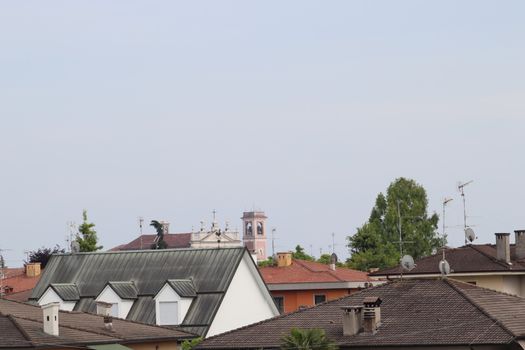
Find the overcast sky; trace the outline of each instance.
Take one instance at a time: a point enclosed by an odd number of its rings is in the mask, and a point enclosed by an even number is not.
[[[241,228],[241,212],[255,208],[266,211],[269,226],[277,229],[276,250],[289,250],[299,243],[319,256],[319,250],[328,251],[334,231],[338,253],[346,259],[345,237],[366,221],[377,195],[399,176],[413,178],[427,189],[430,212],[440,212],[444,196],[455,198],[448,210],[450,226],[462,225],[462,206],[456,187],[458,181],[475,180],[466,188],[468,210],[480,242],[494,242],[494,233],[524,228],[525,172],[525,3],[521,1],[178,1],[89,1],[3,1],[0,6],[0,245],[9,266],[21,266],[25,250],[64,243],[68,221],[80,222],[85,207],[105,249],[130,241],[138,235],[138,217],[169,220],[173,232],[187,232],[201,220],[209,221],[215,208],[219,220]],[[463,243],[463,231],[451,226],[448,239],[454,247]]]

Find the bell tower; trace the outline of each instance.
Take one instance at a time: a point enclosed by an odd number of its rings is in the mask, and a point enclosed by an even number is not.
[[[242,217],[243,223],[243,238],[244,246],[249,250],[251,254],[256,254],[257,258],[257,261],[265,260],[267,259],[266,250],[266,217],[264,211],[254,211],[250,212],[244,212]]]

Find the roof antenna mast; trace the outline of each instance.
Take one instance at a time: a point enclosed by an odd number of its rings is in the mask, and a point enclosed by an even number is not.
[[[398,199],[397,202],[398,225],[399,235],[399,239],[400,259],[400,263],[401,267],[400,272],[400,278],[403,279],[403,271],[405,270],[410,271],[416,267],[413,257],[409,255],[403,255],[403,244],[406,243],[414,243],[409,241],[405,242],[403,241],[402,232],[402,221],[401,210],[400,206],[401,200]]]
[[[476,237],[474,231],[467,224],[466,202],[466,196],[465,198],[464,188],[468,185],[474,181],[472,180],[469,181],[464,183],[459,182],[458,187],[458,189],[462,197],[463,207],[464,225],[465,241],[465,245],[472,242]]]
[[[449,274],[450,272],[450,266],[448,262],[446,261],[445,252],[445,247],[447,235],[446,234],[445,214],[446,212],[446,205],[454,199],[450,198],[444,198],[443,203],[443,216],[442,223],[443,227],[442,232],[442,259],[439,263],[439,269],[443,277]]]

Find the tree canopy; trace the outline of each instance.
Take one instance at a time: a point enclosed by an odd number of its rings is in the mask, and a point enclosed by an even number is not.
[[[304,248],[299,245],[297,245],[295,249],[295,252],[292,253],[292,257],[295,259],[303,260],[314,261],[315,259],[314,257],[307,254],[305,252]]]
[[[440,247],[443,242],[438,235],[437,228],[439,218],[437,214],[428,215],[427,210],[428,201],[425,189],[413,180],[400,177],[390,184],[386,192],[386,196],[382,193],[378,194],[368,221],[361,226],[354,235],[347,237],[349,249],[352,255],[348,262],[350,267],[366,271],[371,268],[383,268],[398,265],[401,254],[399,225],[401,229],[403,254],[409,254],[415,259],[431,254],[434,249]]]
[[[52,254],[59,253],[64,253],[65,249],[61,248],[58,244],[52,248],[48,248],[42,247],[36,250],[32,251],[29,252],[29,257],[28,255],[29,261],[27,262],[31,263],[35,263],[40,262],[42,270],[44,268],[45,268]]]
[[[89,223],[87,216],[87,210],[83,209],[83,223],[79,227],[79,234],[76,239],[79,245],[80,252],[91,252],[99,250],[104,247],[97,245],[98,241],[97,232],[93,229],[95,225],[94,223]]]

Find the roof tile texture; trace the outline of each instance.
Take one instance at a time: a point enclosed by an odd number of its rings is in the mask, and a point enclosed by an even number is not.
[[[59,337],[49,335],[43,332],[42,318],[43,314],[40,307],[22,303],[0,299],[0,329],[5,330],[9,333],[2,333],[0,344],[12,342],[19,344],[24,344],[22,340],[29,341],[37,345],[48,343],[85,343],[103,341],[115,342],[126,341],[134,341],[159,339],[170,339],[174,340],[191,336],[179,330],[142,324],[113,318],[113,331],[109,331],[104,328],[103,316],[84,313],[61,311],[59,315]],[[12,325],[9,325],[8,319],[12,320]]]
[[[475,287],[459,282],[449,282],[445,280],[429,280],[409,279],[367,289],[344,298],[322,304],[312,308],[291,313],[207,339],[201,344],[200,348],[267,348],[278,347],[283,336],[289,334],[291,328],[321,328],[325,330],[329,339],[333,340],[340,346],[389,346],[484,344],[505,344],[513,340],[513,333],[522,335],[525,328],[525,313],[511,310],[512,305],[519,304],[518,309],[525,308],[525,300],[513,297],[506,298],[500,293]],[[362,305],[364,298],[372,296],[381,298],[381,325],[375,334],[363,333],[353,336],[343,336],[341,306]],[[496,316],[504,317],[502,309],[509,307],[506,320],[501,320],[505,326],[496,321]],[[485,310],[493,310],[492,316]],[[462,287],[473,288],[463,291]]]
[[[360,282],[369,280],[367,273],[351,269],[338,267],[334,270],[330,269],[329,265],[316,262],[293,259],[291,266],[281,267],[273,266],[259,268],[265,282],[269,284],[302,283],[315,282],[315,283],[332,282]]]

